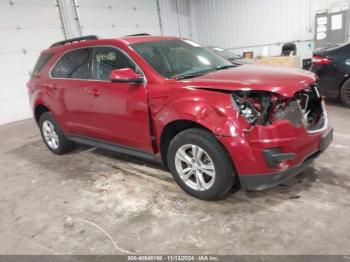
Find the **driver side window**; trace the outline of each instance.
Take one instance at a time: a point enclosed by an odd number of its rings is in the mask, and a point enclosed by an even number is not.
[[[92,57],[92,79],[99,80],[109,80],[110,75],[111,71],[116,70],[114,69],[130,68],[134,69],[137,73],[136,67],[137,68],[135,64],[123,53],[117,49],[112,47],[97,47],[93,48]]]

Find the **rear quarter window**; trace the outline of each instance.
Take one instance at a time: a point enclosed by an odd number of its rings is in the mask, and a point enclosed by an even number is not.
[[[84,79],[89,79],[90,77],[89,53],[89,49],[85,48],[83,49],[79,49],[70,51],[62,56],[61,58],[54,67],[51,73],[52,77],[57,78],[61,78]]]
[[[37,75],[40,71],[45,65],[52,56],[52,54],[50,53],[44,53],[40,55],[36,63],[32,72],[32,76],[33,76]]]

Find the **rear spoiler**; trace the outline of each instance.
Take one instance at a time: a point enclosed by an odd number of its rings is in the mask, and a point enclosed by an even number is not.
[[[67,44],[75,42],[86,41],[91,40],[95,40],[100,39],[95,35],[90,35],[86,36],[74,38],[69,39],[57,42],[51,45],[50,48],[51,48],[64,45]]]

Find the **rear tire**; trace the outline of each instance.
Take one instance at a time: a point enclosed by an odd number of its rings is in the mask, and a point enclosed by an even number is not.
[[[69,152],[73,149],[73,142],[68,139],[67,139],[62,130],[59,126],[57,122],[54,118],[52,113],[50,112],[45,112],[40,116],[39,121],[39,125],[42,138],[45,144],[50,151],[55,154],[60,155]]]
[[[175,180],[182,189],[189,194],[197,198],[204,200],[216,200],[222,198],[234,185],[236,180],[236,176],[231,159],[225,149],[213,134],[205,130],[192,128],[183,131],[174,137],[170,142],[167,154],[167,159],[169,168]]]
[[[350,107],[350,78],[343,83],[343,84],[340,90],[340,98],[342,102],[345,106]]]

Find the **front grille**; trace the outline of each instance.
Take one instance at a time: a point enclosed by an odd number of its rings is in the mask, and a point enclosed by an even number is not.
[[[284,104],[284,107],[277,108],[276,113],[276,119],[286,119],[294,125],[298,127],[302,124],[308,132],[317,132],[321,129],[325,127],[327,123],[327,117],[324,106],[316,85],[312,85],[307,88],[301,91],[297,92],[291,100],[286,104]]]
[[[323,105],[323,102],[316,85],[312,85],[307,88],[295,94],[295,98],[300,106],[303,116],[303,123],[305,127],[308,131],[317,131],[323,128],[326,123],[326,116]]]

